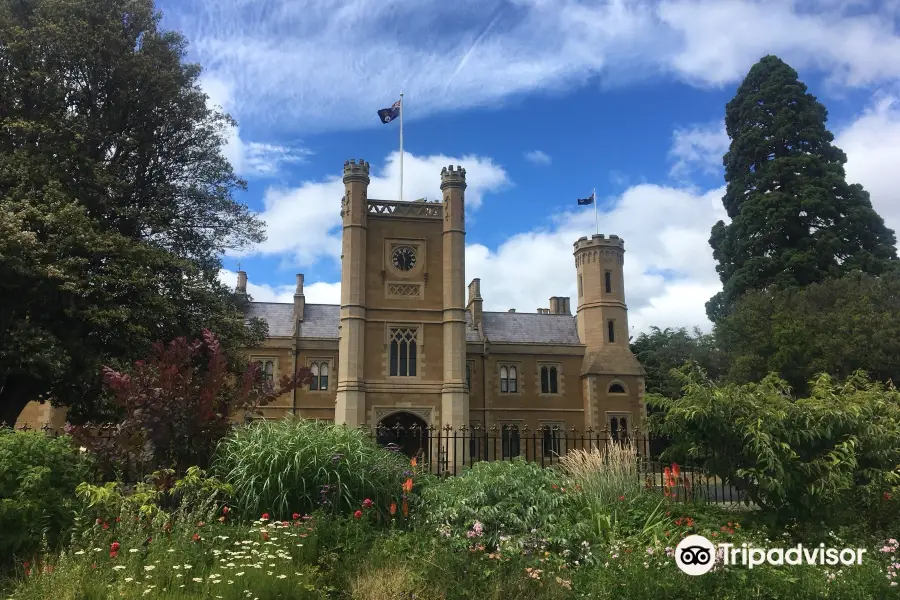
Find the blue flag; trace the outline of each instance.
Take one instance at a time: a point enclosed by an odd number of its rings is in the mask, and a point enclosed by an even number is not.
[[[593,192],[590,197],[586,198],[581,198],[577,199],[577,204],[580,206],[590,205],[594,203],[595,201],[595,195]]]
[[[383,124],[389,123],[398,117],[400,113],[400,109],[401,101],[397,101],[389,108],[381,109],[377,111],[377,113]]]

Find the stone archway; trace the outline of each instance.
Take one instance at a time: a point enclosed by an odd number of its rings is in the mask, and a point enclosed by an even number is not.
[[[429,433],[428,426],[425,420],[419,416],[410,412],[400,411],[385,416],[376,424],[377,442],[381,445],[386,446],[391,445],[397,448],[401,452],[411,458],[420,455],[428,455],[429,447]]]

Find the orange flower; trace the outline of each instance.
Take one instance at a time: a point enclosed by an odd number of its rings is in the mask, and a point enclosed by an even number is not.
[[[403,513],[404,517],[408,517],[409,512],[408,508],[408,504],[406,500],[403,500],[403,506],[402,504]]]
[[[396,514],[397,509],[397,505],[394,501],[390,506],[390,513],[392,516]]]
[[[415,457],[413,457],[410,462],[410,464],[412,467],[416,467],[417,465],[417,458]]]
[[[678,464],[673,462],[672,467],[672,472],[675,477],[678,477],[680,474],[680,468]]]
[[[413,486],[413,481],[410,477],[404,483],[402,487],[403,491],[407,493],[411,493]]]

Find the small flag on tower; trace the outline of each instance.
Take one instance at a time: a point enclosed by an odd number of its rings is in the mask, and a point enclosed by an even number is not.
[[[383,124],[389,123],[400,116],[400,111],[401,101],[397,101],[389,108],[381,109],[377,111],[377,113]]]
[[[594,204],[595,200],[595,191],[590,197],[586,198],[581,198],[577,199],[577,205],[582,206]]]

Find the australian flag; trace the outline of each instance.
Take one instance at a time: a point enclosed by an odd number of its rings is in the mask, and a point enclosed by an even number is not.
[[[578,198],[576,203],[580,206],[590,205],[594,203],[595,201],[595,195],[593,192],[590,197],[584,198]]]
[[[389,123],[398,117],[400,113],[400,109],[401,101],[397,101],[389,108],[382,109],[377,111],[377,113],[383,124]]]

